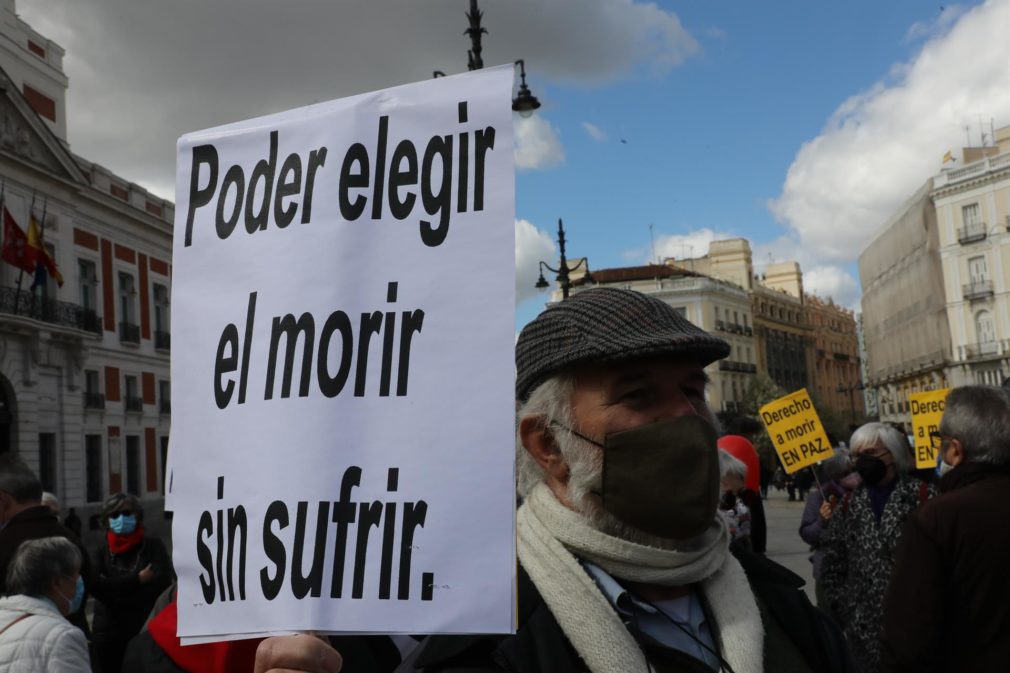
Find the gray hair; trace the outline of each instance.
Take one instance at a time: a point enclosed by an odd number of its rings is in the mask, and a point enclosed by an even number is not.
[[[1010,397],[1003,389],[989,386],[966,386],[953,389],[947,397],[945,409],[940,424],[940,432],[960,440],[964,448],[966,461],[999,465],[1010,465]]]
[[[882,443],[894,459],[896,470],[899,474],[907,473],[913,468],[911,452],[907,439],[902,433],[892,426],[881,422],[871,422],[863,425],[854,432],[849,443],[853,454],[865,447],[873,445],[878,442]]]
[[[743,480],[746,480],[747,472],[747,465],[723,449],[719,449],[720,478],[724,479],[728,476],[733,476],[738,477]]]
[[[826,478],[832,480],[837,480],[845,476],[851,471],[850,456],[850,451],[844,447],[835,448],[834,454],[830,457],[821,462],[821,466]]]
[[[6,584],[9,595],[43,596],[47,594],[54,580],[79,574],[82,561],[81,551],[68,539],[60,537],[48,537],[23,542],[17,549],[7,571]]]
[[[42,485],[35,473],[21,460],[16,456],[12,455],[0,456],[0,491],[10,494],[18,504],[39,503],[42,495]]]
[[[516,450],[517,494],[524,499],[536,484],[544,480],[546,475],[541,467],[523,445],[519,430],[519,422],[525,417],[540,417],[543,427],[549,429],[555,424],[567,428],[571,428],[571,397],[574,390],[574,381],[570,376],[554,375],[534,389],[527,401],[519,406],[516,417]]]

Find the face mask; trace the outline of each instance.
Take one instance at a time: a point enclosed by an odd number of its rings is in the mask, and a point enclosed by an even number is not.
[[[134,532],[136,528],[136,516],[132,514],[126,515],[121,513],[121,515],[110,517],[109,523],[111,531],[118,535],[128,535]]]
[[[882,459],[866,454],[860,454],[855,461],[855,468],[858,473],[864,482],[871,486],[879,484],[886,477],[887,466]]]
[[[937,461],[937,465],[935,469],[936,476],[941,478],[954,469],[955,466],[945,462],[943,459],[942,454],[938,452]]]
[[[69,599],[69,604],[68,615],[76,612],[80,609],[83,599],[85,590],[84,583],[80,575],[77,576],[75,592],[72,598]]]
[[[574,432],[578,436],[603,449],[603,472],[601,496],[603,509],[628,525],[647,533],[667,539],[682,540],[694,537],[705,531],[715,518],[720,494],[720,479],[716,431],[710,423],[695,414],[680,417],[606,435],[604,445]]]
[[[732,510],[736,507],[737,501],[737,494],[731,491],[724,491],[720,501],[719,508],[723,510]]]

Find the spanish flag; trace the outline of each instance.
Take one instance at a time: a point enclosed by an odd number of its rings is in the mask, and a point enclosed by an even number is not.
[[[49,276],[54,278],[59,286],[62,287],[64,283],[64,279],[59,271],[55,261],[49,254],[44,246],[42,238],[42,231],[33,213],[30,213],[30,222],[27,234],[28,245],[36,251],[38,267],[43,265]],[[37,267],[36,273],[37,275],[41,272]]]
[[[956,162],[956,160],[953,155],[951,151],[947,151],[943,157],[942,163],[952,162]]]
[[[26,235],[20,228],[7,208],[3,205],[3,240],[1,258],[5,261],[14,266],[30,273],[34,273],[36,266],[36,251],[28,243]]]

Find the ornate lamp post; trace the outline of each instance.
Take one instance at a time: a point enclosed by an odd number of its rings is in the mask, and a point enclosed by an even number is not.
[[[468,70],[472,71],[482,69],[484,65],[482,58],[482,35],[489,33],[481,24],[483,13],[479,8],[476,0],[470,0],[470,11],[466,15],[470,26],[463,32],[471,39],[471,47],[468,51]],[[512,102],[512,110],[527,118],[542,105],[531,92],[526,82],[525,64],[523,59],[518,59],[513,63],[520,67],[521,82],[516,96]],[[446,76],[443,71],[437,70],[433,72],[433,77]]]
[[[585,267],[584,278],[586,282],[594,282],[588,267],[587,258],[581,258],[578,263],[573,266],[568,265],[565,252],[565,237],[562,221],[559,217],[558,228],[558,241],[560,253],[560,262],[559,267],[555,269],[543,261],[539,261],[540,269],[540,275],[535,287],[539,289],[548,289],[549,285],[543,274],[543,268],[557,274],[556,279],[561,286],[563,300],[568,298],[571,285],[570,274],[580,268]]]

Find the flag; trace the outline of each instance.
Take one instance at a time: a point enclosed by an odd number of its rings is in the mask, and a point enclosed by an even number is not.
[[[3,206],[3,238],[2,251],[0,251],[0,258],[14,266],[30,273],[35,272],[37,253],[35,248],[31,247],[25,233],[21,229],[5,206]]]
[[[951,151],[947,151],[943,157],[942,163],[952,162],[956,161]]]
[[[32,212],[30,215],[30,222],[27,237],[29,247],[33,248],[37,257],[38,266],[44,266],[50,276],[54,278],[59,286],[62,287],[64,283],[64,279],[59,271],[55,261],[49,254],[44,246],[42,238],[42,230]],[[33,286],[45,284],[45,277],[43,276],[40,281],[38,269],[34,269],[36,276]]]

